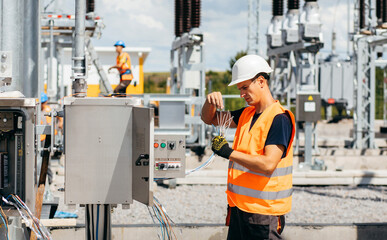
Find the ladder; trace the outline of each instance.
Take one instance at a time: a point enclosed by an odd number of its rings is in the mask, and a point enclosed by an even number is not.
[[[87,50],[90,56],[91,60],[91,61],[97,70],[98,73],[100,77],[100,86],[101,94],[106,95],[112,94],[113,92],[113,90],[106,74],[99,60],[98,55],[92,43],[90,38],[87,38],[86,40],[86,44]]]

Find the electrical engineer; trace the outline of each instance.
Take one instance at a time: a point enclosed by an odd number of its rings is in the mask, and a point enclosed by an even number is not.
[[[215,92],[208,94],[202,109],[201,118],[207,124],[219,125],[218,120],[226,115],[232,115],[231,127],[237,128],[233,144],[231,148],[224,136],[218,136],[212,139],[212,149],[216,154],[229,160],[227,187],[228,212],[226,222],[229,227],[227,240],[242,239],[282,239],[281,234],[285,225],[285,214],[290,213],[292,200],[292,179],[293,151],[292,144],[295,132],[295,122],[294,115],[273,98],[269,88],[269,75],[272,71],[266,60],[257,55],[247,55],[237,60],[232,69],[232,80],[228,86],[236,85],[240,92],[240,96],[245,99],[248,107],[233,111],[220,111],[224,108],[221,92]]]

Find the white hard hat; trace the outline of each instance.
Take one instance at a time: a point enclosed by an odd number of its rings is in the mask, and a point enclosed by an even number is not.
[[[246,55],[237,60],[234,65],[232,69],[232,80],[230,84],[227,86],[231,86],[244,81],[249,80],[256,76],[259,73],[265,73],[269,74],[273,71],[271,67],[270,67],[265,59],[257,55]]]

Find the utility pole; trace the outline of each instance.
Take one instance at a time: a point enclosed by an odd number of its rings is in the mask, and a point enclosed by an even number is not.
[[[77,97],[86,97],[87,85],[86,81],[87,75],[86,63],[85,46],[85,28],[86,6],[86,0],[76,0],[75,11],[75,30],[73,50],[73,68],[72,66],[74,82],[73,83],[73,94]]]

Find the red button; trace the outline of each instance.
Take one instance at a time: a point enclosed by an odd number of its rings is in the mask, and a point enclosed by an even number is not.
[[[159,146],[159,144],[158,143],[154,143],[154,148],[158,148]]]

